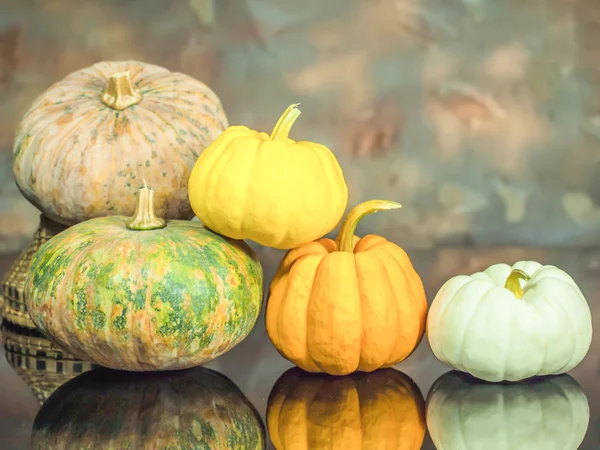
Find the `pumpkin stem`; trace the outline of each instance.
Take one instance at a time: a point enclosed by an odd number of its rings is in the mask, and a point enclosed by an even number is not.
[[[301,103],[297,103],[289,106],[281,116],[275,126],[270,136],[270,140],[276,140],[285,141],[287,140],[292,127],[296,120],[300,116],[301,112],[297,107]]]
[[[393,201],[383,200],[371,200],[362,203],[354,207],[347,215],[340,229],[339,235],[336,240],[337,242],[339,251],[344,251],[353,253],[353,241],[354,233],[359,222],[364,216],[380,211],[402,208],[402,205]]]
[[[140,92],[133,86],[129,72],[126,71],[115,73],[109,77],[107,88],[103,91],[101,98],[102,102],[107,106],[120,111],[137,104],[141,102],[142,96]]]
[[[529,281],[531,277],[523,271],[518,269],[513,269],[509,275],[505,283],[504,288],[509,290],[514,294],[516,298],[520,299],[523,297],[524,293],[520,283],[520,280]]]
[[[154,190],[149,189],[144,179],[144,186],[139,191],[139,197],[135,213],[131,220],[126,225],[128,229],[139,231],[160,229],[166,227],[166,223],[164,219],[160,218],[155,215],[154,202]]]

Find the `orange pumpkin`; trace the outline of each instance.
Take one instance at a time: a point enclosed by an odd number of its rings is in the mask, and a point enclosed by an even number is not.
[[[426,426],[425,417],[425,403],[418,387],[409,377],[394,369],[385,369],[371,373],[357,373],[341,378],[320,374],[307,374],[296,367],[284,373],[277,381],[269,397],[267,411],[267,424],[271,440],[277,450],[339,449],[346,450],[374,449],[417,450],[421,448],[424,438]]]
[[[69,225],[100,216],[133,214],[136,206],[136,196],[143,178],[157,190],[156,213],[166,219],[189,219],[193,217],[187,194],[187,184],[191,170],[200,154],[228,125],[220,100],[212,90],[201,82],[183,74],[171,72],[164,68],[135,61],[101,62],[73,73],[51,86],[36,99],[23,118],[17,130],[14,147],[13,169],[18,187],[29,201],[54,221]]]
[[[282,261],[271,283],[266,309],[266,327],[269,338],[281,355],[306,371],[343,375],[358,371],[370,372],[383,367],[389,367],[403,360],[411,354],[423,337],[428,306],[422,282],[404,250],[380,236],[368,235],[360,239],[353,234],[361,218],[370,213],[401,207],[397,203],[380,200],[373,200],[358,205],[347,215],[336,241],[324,238],[289,251]]]

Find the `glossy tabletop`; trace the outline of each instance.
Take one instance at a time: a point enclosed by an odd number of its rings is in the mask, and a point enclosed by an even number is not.
[[[594,336],[592,347],[584,361],[568,375],[538,379],[520,383],[494,384],[481,383],[451,371],[434,358],[425,338],[411,358],[386,371],[338,378],[310,376],[299,370],[287,371],[294,366],[279,355],[268,340],[262,315],[250,336],[229,352],[206,365],[215,372],[201,368],[173,373],[151,374],[128,374],[95,368],[68,381],[71,375],[60,376],[50,354],[40,358],[20,356],[10,344],[10,336],[24,331],[4,326],[5,358],[0,359],[0,448],[14,450],[35,448],[72,448],[76,439],[79,448],[103,448],[112,436],[114,448],[126,448],[127,442],[136,442],[139,448],[164,448],[154,443],[188,442],[188,447],[167,448],[207,448],[197,438],[204,431],[195,429],[194,415],[223,430],[242,429],[246,423],[246,436],[258,437],[264,430],[267,448],[274,449],[273,440],[302,439],[310,428],[313,438],[311,448],[419,448],[427,401],[428,426],[421,448],[435,449],[431,434],[443,436],[444,441],[454,443],[450,450],[511,449],[600,449],[600,402],[599,387],[600,337]],[[600,311],[600,249],[568,249],[506,248],[484,249],[449,248],[427,251],[408,251],[424,282],[429,303],[445,280],[455,275],[475,272],[495,263],[531,259],[561,267],[576,280],[589,302],[596,327]],[[269,281],[282,255],[280,251],[259,249],[258,253]],[[15,255],[0,255],[0,274],[4,274]],[[181,429],[196,436],[195,440],[168,434]],[[584,432],[585,438],[579,447],[568,442]],[[360,437],[372,439],[371,444],[360,446]],[[83,371],[85,367],[71,367],[71,371]]]

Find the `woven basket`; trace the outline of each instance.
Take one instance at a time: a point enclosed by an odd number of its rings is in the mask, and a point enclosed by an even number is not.
[[[5,355],[8,362],[27,385],[41,404],[60,386],[76,376],[95,367],[92,363],[79,360],[61,350],[34,330],[22,329],[5,323],[2,327],[2,336],[4,341]]]
[[[62,349],[49,340],[36,330],[27,329],[14,326],[7,322],[2,327],[2,335],[4,346],[6,350],[20,355],[61,360],[79,360]]]
[[[42,215],[40,217],[40,224],[29,246],[23,251],[12,265],[2,281],[1,290],[0,294],[3,298],[2,313],[4,321],[12,323],[19,326],[31,329],[37,329],[32,321],[26,308],[24,293],[24,285],[28,269],[31,263],[32,258],[36,251],[46,242],[54,236],[67,228],[65,225],[59,224]]]

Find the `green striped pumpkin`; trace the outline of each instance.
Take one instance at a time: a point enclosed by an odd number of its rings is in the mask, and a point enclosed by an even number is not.
[[[105,367],[135,371],[184,369],[202,364],[233,348],[249,334],[259,315],[263,293],[263,272],[254,252],[246,243],[224,237],[211,231],[198,222],[177,220],[165,221],[154,215],[152,190],[145,187],[139,190],[139,205],[134,217],[114,216],[92,219],[68,228],[45,243],[34,256],[25,283],[27,306],[33,321],[40,330],[59,346],[73,355]]]
[[[260,450],[265,448],[266,437],[264,426],[257,411],[235,384],[221,374],[205,368],[196,368],[177,372],[143,373],[122,372],[105,369],[96,369],[76,377],[57,389],[38,412],[34,422],[31,441],[33,450],[60,449],[96,450],[107,449],[165,449]]]

